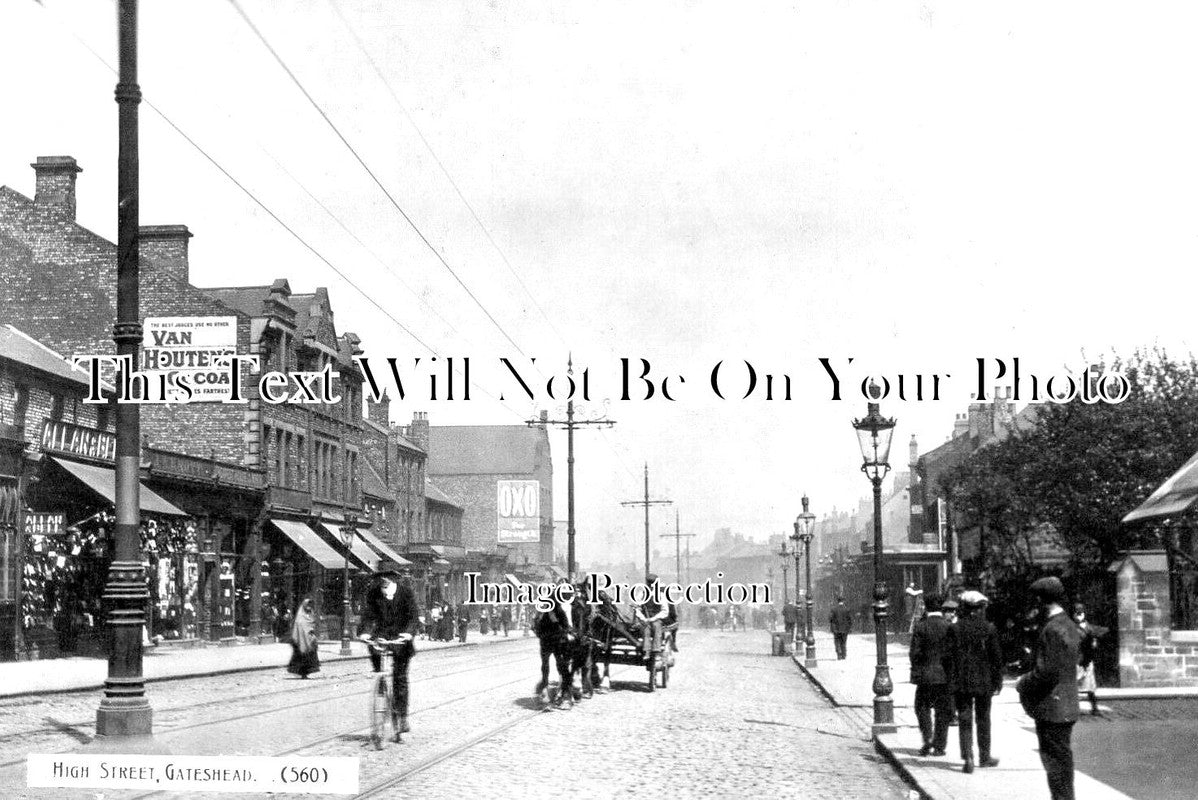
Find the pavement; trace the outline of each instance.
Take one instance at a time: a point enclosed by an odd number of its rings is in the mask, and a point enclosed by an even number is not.
[[[207,645],[193,647],[147,646],[143,654],[143,675],[147,683],[258,670],[280,669],[286,666],[291,656],[291,645],[284,643],[227,646]],[[107,675],[107,659],[72,657],[43,660],[0,663],[0,698],[101,690]],[[471,630],[465,644],[417,639],[417,651],[492,645],[497,642],[522,640],[520,633],[515,632],[509,637],[479,634]],[[366,645],[358,640],[351,640],[351,656],[340,656],[341,642],[337,640],[319,642],[319,656],[322,664],[368,657]]]
[[[875,735],[875,748],[929,800],[1030,800],[1050,797],[1045,774],[1039,759],[1033,722],[1022,710],[1011,679],[1007,681],[1002,692],[994,698],[992,709],[992,756],[1000,760],[997,768],[978,769],[972,774],[963,774],[956,726],[951,727],[946,757],[918,757],[922,741],[913,710],[915,686],[909,682],[910,663],[907,646],[890,640],[886,651],[894,689],[892,694],[897,732]],[[873,680],[876,663],[876,646],[873,634],[853,634],[849,637],[846,660],[836,660],[831,633],[815,632],[817,666],[806,668],[802,646],[793,657],[798,666],[833,704],[850,712],[864,730],[869,730],[873,720]],[[1075,796],[1089,800],[1127,800],[1131,797],[1083,773],[1075,773]],[[1134,692],[1102,691],[1098,697],[1134,696]]]

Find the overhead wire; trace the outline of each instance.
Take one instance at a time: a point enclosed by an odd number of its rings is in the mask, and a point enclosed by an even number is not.
[[[532,293],[493,236],[433,148],[431,144],[389,80],[382,71],[355,29],[342,13],[335,0],[328,0],[329,5],[341,21],[376,76],[385,88],[395,104],[407,120],[439,169],[487,240],[516,280],[526,295],[564,346],[568,344],[558,328]]]
[[[242,183],[219,162],[148,98],[143,94],[142,102],[264,212],[307,250],[322,262],[401,330],[431,354],[438,355],[438,351],[413,332],[352,279],[283,219],[251,190]],[[118,71],[84,39],[76,34],[69,26],[62,24],[74,40],[114,75],[119,75]],[[507,410],[522,419],[526,417],[481,387],[475,386],[484,394],[494,399]],[[49,13],[57,16],[55,12],[39,0],[32,0]]]
[[[246,12],[238,0],[228,0],[265,48],[351,154],[396,210],[427,248],[456,281],[471,299],[520,355],[531,362],[529,357],[468,286],[400,204],[341,131],[328,114],[310,93]]]

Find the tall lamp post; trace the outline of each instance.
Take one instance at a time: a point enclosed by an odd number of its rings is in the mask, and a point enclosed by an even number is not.
[[[812,617],[814,600],[812,596],[811,577],[811,558],[810,547],[814,533],[815,515],[809,511],[809,498],[804,494],[802,501],[803,512],[797,517],[794,523],[794,540],[803,544],[805,554],[806,572],[805,661],[805,666],[810,668],[817,666]]]
[[[873,731],[874,735],[896,731],[893,714],[892,684],[887,663],[887,645],[886,622],[888,614],[888,588],[882,572],[883,543],[881,513],[881,488],[883,479],[890,469],[888,459],[895,422],[894,418],[885,418],[880,414],[878,402],[868,402],[866,416],[853,422],[858,438],[863,460],[862,470],[872,483],[874,499],[874,539],[873,562],[875,584],[873,610],[877,655],[877,666],[872,688],[875,695]],[[881,393],[872,380],[869,386],[869,396],[875,398]]]
[[[341,647],[340,654],[345,657],[352,654],[350,643],[351,638],[350,629],[350,589],[349,552],[356,534],[357,517],[347,512],[344,516],[344,524],[339,530],[346,549],[344,571],[342,628]]]

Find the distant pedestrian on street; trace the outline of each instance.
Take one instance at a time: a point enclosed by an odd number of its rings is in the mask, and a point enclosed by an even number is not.
[[[843,597],[838,597],[836,606],[832,609],[830,620],[830,626],[834,639],[835,648],[838,660],[844,660],[847,656],[847,638],[852,628],[852,614],[846,605]]]
[[[948,642],[949,627],[940,610],[941,602],[939,595],[932,595],[925,598],[926,617],[915,624],[909,652],[911,667],[911,680],[916,686],[914,706],[923,742],[920,752],[921,756],[933,755],[941,757],[945,753],[952,702]]]
[[[1073,618],[1082,635],[1079,647],[1080,655],[1077,676],[1079,693],[1087,695],[1091,708],[1091,716],[1101,716],[1096,697],[1095,657],[1097,653],[1098,639],[1107,632],[1106,628],[1089,623],[1086,618],[1085,606],[1078,602],[1074,607]]]
[[[998,759],[992,757],[991,742],[991,699],[1002,690],[1003,654],[996,627],[985,619],[984,608],[987,598],[978,591],[965,591],[960,597],[961,619],[954,625],[949,626],[948,640],[952,663],[954,699],[958,716],[960,752],[966,774],[973,772],[975,764],[973,752],[974,722],[976,721],[979,760],[975,763],[981,767],[997,767]]]
[[[466,642],[468,627],[470,620],[468,608],[463,603],[458,609],[456,616],[458,627],[458,635],[460,644]]]
[[[1045,620],[1037,641],[1035,664],[1032,671],[1020,678],[1017,688],[1023,709],[1034,719],[1039,746],[1040,757],[1045,769],[1052,800],[1074,800],[1074,767],[1071,740],[1072,731],[1079,715],[1077,684],[1077,667],[1080,662],[1081,632],[1062,607],[1065,597],[1064,587],[1057,577],[1046,577],[1034,582],[1029,589],[1042,609]]]
[[[310,674],[320,670],[318,651],[318,641],[315,626],[314,604],[312,598],[305,598],[297,609],[291,632],[292,657],[287,667],[288,671],[306,680]]]
[[[799,615],[797,607],[793,603],[787,602],[783,608],[783,614],[784,630],[787,641],[793,643]]]
[[[490,632],[490,614],[488,609],[484,607],[481,611],[479,619],[480,635],[485,636]]]
[[[500,613],[500,621],[505,638],[509,636],[509,629],[512,623],[512,614],[510,606],[504,605]]]

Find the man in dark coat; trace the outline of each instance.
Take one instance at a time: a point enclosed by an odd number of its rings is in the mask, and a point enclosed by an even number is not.
[[[1038,636],[1034,668],[1019,679],[1017,688],[1023,709],[1034,719],[1039,746],[1040,757],[1045,769],[1052,800],[1074,800],[1074,769],[1071,741],[1072,730],[1079,716],[1079,705],[1076,680],[1081,632],[1062,607],[1065,597],[1064,587],[1057,577],[1037,579],[1029,589],[1040,605],[1046,620]]]
[[[789,602],[784,605],[782,614],[784,625],[784,630],[787,642],[794,642],[795,632],[799,617],[799,613],[795,604]]]
[[[843,597],[838,597],[836,606],[831,611],[830,625],[834,640],[838,660],[844,660],[847,656],[847,638],[852,626],[852,614],[846,605]]]
[[[992,696],[997,695],[1002,687],[1003,655],[996,627],[984,617],[985,596],[976,591],[966,591],[960,595],[960,618],[956,624],[949,626],[948,643],[951,658],[954,698],[958,715],[960,751],[966,773],[973,772],[975,764],[973,756],[973,726],[976,718],[979,759],[977,765],[983,767],[996,767],[999,761],[991,756],[991,726],[990,717]]]
[[[410,731],[408,721],[409,695],[408,666],[415,651],[412,641],[418,625],[418,612],[413,592],[406,581],[401,583],[399,574],[391,571],[379,573],[377,583],[368,594],[358,630],[358,637],[365,641],[373,639],[400,640],[399,644],[387,645],[392,654],[393,718],[398,742],[401,733]],[[381,671],[382,655],[372,649],[369,656],[375,673]]]
[[[938,595],[931,595],[925,599],[926,617],[915,624],[909,652],[911,664],[911,680],[916,686],[914,706],[923,741],[920,755],[945,755],[952,699],[950,681],[949,652],[946,643],[950,627],[944,619],[940,609],[941,600]]]

